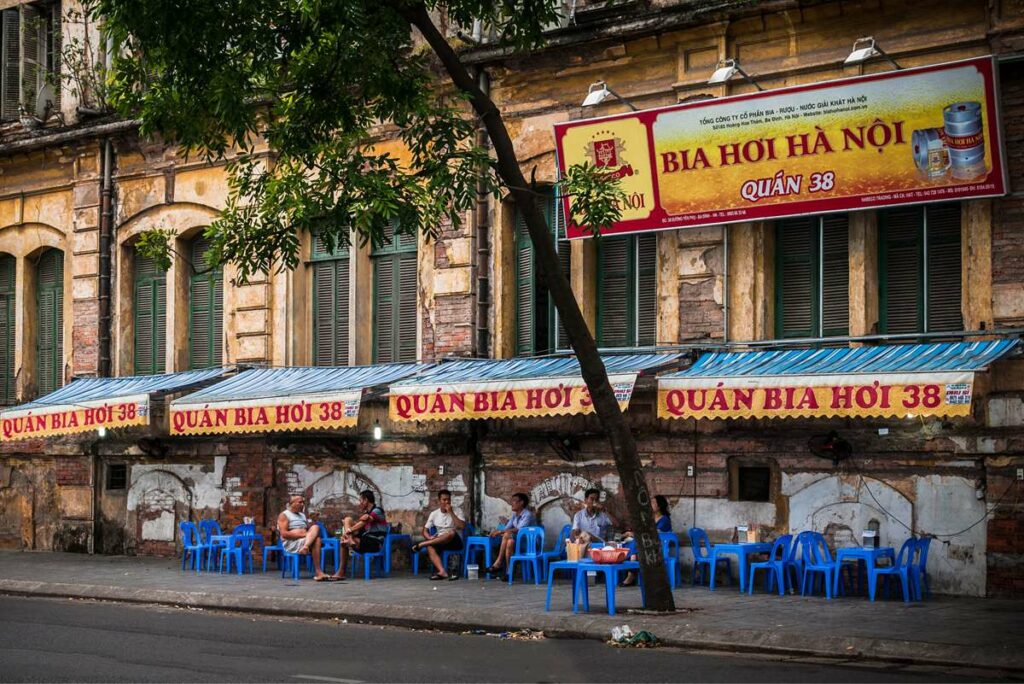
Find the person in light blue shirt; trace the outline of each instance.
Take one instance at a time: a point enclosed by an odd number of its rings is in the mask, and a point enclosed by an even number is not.
[[[529,496],[522,492],[514,494],[511,498],[510,503],[512,510],[512,516],[506,523],[504,529],[496,530],[491,533],[491,537],[501,537],[498,554],[492,566],[487,569],[488,573],[494,574],[501,573],[504,580],[504,569],[509,559],[515,552],[515,543],[518,530],[528,527],[537,525],[534,514],[529,510]]]
[[[600,491],[594,487],[585,491],[584,507],[576,513],[573,519],[571,534],[571,539],[576,542],[582,533],[586,532],[591,542],[601,542],[608,541],[614,529],[615,522],[608,513],[603,510],[600,505]]]

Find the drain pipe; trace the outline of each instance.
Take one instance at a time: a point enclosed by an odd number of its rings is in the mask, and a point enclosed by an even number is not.
[[[99,231],[99,361],[98,376],[108,378],[111,374],[111,257],[113,210],[112,183],[113,147],[110,138],[105,138],[103,144],[101,161],[102,177]]]
[[[477,189],[478,196],[475,217],[476,232],[475,236],[476,256],[474,264],[475,278],[476,305],[474,314],[476,331],[475,348],[475,356],[486,358],[490,357],[490,341],[489,318],[490,309],[489,218],[489,196],[486,191],[485,180],[481,176]],[[476,73],[479,89],[489,97],[490,87],[489,77],[483,68],[479,67]],[[483,123],[478,126],[476,144],[486,150],[489,146],[489,140]]]

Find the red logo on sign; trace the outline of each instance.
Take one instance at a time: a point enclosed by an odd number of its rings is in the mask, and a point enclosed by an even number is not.
[[[603,167],[616,166],[618,163],[616,145],[615,139],[606,139],[593,142],[595,165],[598,167]]]

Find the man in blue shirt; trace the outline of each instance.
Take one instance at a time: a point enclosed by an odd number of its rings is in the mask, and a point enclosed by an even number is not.
[[[527,494],[519,492],[513,495],[510,501],[513,515],[507,522],[503,530],[496,530],[491,533],[491,537],[501,537],[497,558],[487,572],[493,574],[502,572],[502,579],[508,579],[504,575],[503,571],[509,559],[515,552],[516,535],[519,529],[537,525],[534,514],[529,510],[529,498]]]
[[[584,506],[573,518],[571,537],[573,541],[579,540],[580,534],[586,532],[591,541],[607,541],[607,537],[612,533],[615,523],[609,514],[603,511],[599,503],[600,493],[597,488],[586,489]]]

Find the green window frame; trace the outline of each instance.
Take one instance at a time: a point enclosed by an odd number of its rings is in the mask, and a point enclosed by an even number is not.
[[[312,357],[314,366],[341,366],[350,364],[350,251],[348,246],[339,247],[332,251],[328,249],[323,239],[319,235],[314,237],[311,251],[313,328]]]
[[[14,360],[15,350],[16,264],[15,258],[8,254],[0,254],[0,405],[11,405],[16,403],[15,364]]]
[[[515,356],[543,355],[568,346],[568,342],[546,284],[539,274],[534,247],[527,230],[522,212],[516,207],[514,211],[515,257]],[[568,279],[571,270],[570,243],[564,237],[564,223],[561,203],[553,188],[547,188],[542,203],[543,212],[554,239],[560,267]]]
[[[961,207],[958,202],[894,208],[881,212],[879,219],[879,333],[884,334],[900,334],[963,331],[962,302]]]
[[[37,389],[40,396],[53,392],[63,385],[63,316],[64,256],[62,251],[50,248],[41,254],[37,263],[36,313],[37,317]]]
[[[373,266],[373,338],[372,353],[374,363],[383,363],[415,361],[417,357],[417,341],[418,319],[417,306],[418,278],[417,237],[415,233],[399,233],[397,225],[393,223],[385,231],[383,243],[373,248],[370,255]]]
[[[782,339],[832,337],[849,335],[849,220],[846,214],[831,214],[822,216],[800,217],[779,221],[776,225],[775,254],[775,338]]]
[[[597,345],[603,348],[620,348],[654,346],[656,342],[657,318],[657,233],[636,235],[600,237],[597,244]]]
[[[134,259],[134,374],[139,375],[152,375],[166,372],[166,302],[167,273],[158,267],[155,261],[136,252]]]
[[[222,365],[223,355],[223,272],[221,267],[211,268],[207,256],[211,241],[203,235],[199,235],[190,242],[188,251],[193,274],[189,278],[189,369],[198,369]]]

